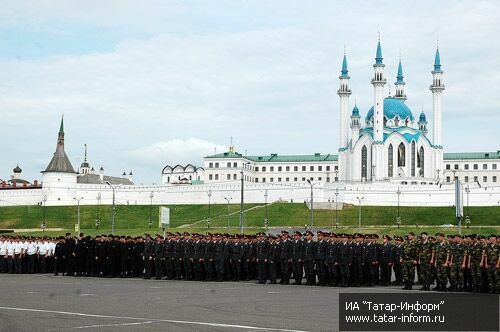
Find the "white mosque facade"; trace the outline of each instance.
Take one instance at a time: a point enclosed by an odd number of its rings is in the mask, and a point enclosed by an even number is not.
[[[386,79],[380,41],[377,46],[372,82],[373,88],[373,105],[363,117],[357,105],[350,106],[351,91],[349,85],[350,78],[345,53],[343,58],[338,93],[340,102],[338,115],[339,148],[337,154],[285,155],[273,154],[256,156],[241,155],[231,146],[229,151],[203,157],[203,166],[186,165],[166,166],[162,168],[160,185],[134,185],[132,172],[115,177],[105,175],[102,166],[97,173],[87,161],[86,148],[84,163],[75,171],[64,149],[65,140],[63,122],[61,121],[55,154],[42,174],[42,183],[20,180],[21,170],[17,166],[9,181],[0,181],[0,206],[13,205],[74,205],[78,203],[88,205],[111,204],[115,196],[115,204],[222,204],[229,200],[239,202],[243,185],[245,202],[258,203],[278,201],[309,202],[313,194],[315,204],[332,202],[348,204],[426,206],[451,206],[455,204],[455,178],[461,181],[461,193],[470,205],[500,205],[500,151],[486,152],[443,153],[442,132],[442,95],[445,89],[439,49],[435,53],[431,84],[433,132],[427,130],[427,117],[423,112],[416,116],[408,106],[401,60],[395,82],[396,90],[394,96],[385,96]]]

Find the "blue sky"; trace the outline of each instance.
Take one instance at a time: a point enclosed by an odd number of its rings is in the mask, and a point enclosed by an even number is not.
[[[159,183],[161,169],[167,164],[188,163],[201,164],[203,155],[223,150],[233,135],[237,151],[259,154],[337,153],[338,145],[338,80],[343,50],[346,45],[353,94],[351,108],[356,98],[362,117],[371,106],[373,97],[371,80],[378,30],[381,35],[384,61],[389,82],[395,81],[398,58],[402,56],[409,106],[416,117],[422,109],[432,121],[431,73],[436,43],[438,37],[446,87],[443,103],[443,138],[446,152],[475,151],[495,151],[500,149],[498,126],[500,122],[500,43],[499,2],[495,1],[248,1],[40,1],[1,1],[0,7],[0,107],[2,116],[0,178],[7,179],[18,162],[29,180],[37,179],[54,152],[61,113],[65,114],[67,152],[75,168],[83,161],[83,144],[89,145],[89,162],[96,168],[103,166],[110,175],[133,170],[138,183]]]

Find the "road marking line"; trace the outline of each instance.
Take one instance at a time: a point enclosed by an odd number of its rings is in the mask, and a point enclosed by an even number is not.
[[[246,330],[266,331],[283,332],[307,332],[309,331],[290,329],[286,329],[263,327],[217,323],[202,322],[192,321],[188,321],[164,319],[156,319],[135,317],[123,316],[119,316],[95,314],[90,314],[74,312],[62,311],[48,310],[25,308],[12,307],[8,307],[0,306],[0,309],[6,310],[19,311],[31,312],[48,313],[65,315],[85,317],[105,318],[116,319],[122,319],[146,321],[170,323],[178,324],[193,325],[217,327],[230,328]]]
[[[117,324],[104,324],[94,325],[80,326],[65,328],[63,329],[78,329],[97,328],[108,327],[125,326],[142,325],[147,324],[151,324],[156,322],[154,321],[146,321],[144,322],[125,323]]]

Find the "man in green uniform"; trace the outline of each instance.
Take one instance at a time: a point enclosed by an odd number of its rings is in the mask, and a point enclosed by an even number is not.
[[[486,260],[485,267],[487,270],[487,275],[489,290],[489,294],[498,294],[500,291],[500,287],[499,268],[500,264],[499,247],[496,235],[492,234],[489,238],[489,243],[486,250]]]
[[[403,280],[405,285],[403,289],[406,290],[411,290],[414,282],[415,276],[415,268],[417,264],[418,258],[418,244],[415,240],[415,234],[411,231],[407,236],[407,240],[404,245],[403,254],[401,259],[403,274]]]
[[[435,260],[434,262],[436,267],[437,277],[437,286],[432,290],[445,291],[448,283],[447,268],[448,268],[451,255],[449,247],[445,240],[445,235],[442,233],[435,233],[438,238],[438,242],[435,247]]]
[[[431,265],[433,264],[434,258],[434,252],[432,244],[429,241],[427,232],[421,232],[421,239],[419,247],[419,258],[418,262],[420,267],[420,271],[422,280],[422,286],[420,290],[424,290],[429,291],[432,277]]]

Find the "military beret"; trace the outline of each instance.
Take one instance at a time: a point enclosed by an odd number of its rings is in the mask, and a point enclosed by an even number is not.
[[[388,235],[387,234],[383,236],[383,238],[389,240],[389,241],[393,239]]]
[[[420,236],[421,234],[421,236],[424,235],[428,235],[428,233],[426,232],[421,232]]]
[[[415,233],[412,231],[408,233],[408,235],[415,236]]]
[[[496,234],[492,234],[488,237],[491,238],[497,238]]]
[[[442,233],[439,232],[435,234],[435,236],[442,237],[446,236]]]

